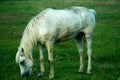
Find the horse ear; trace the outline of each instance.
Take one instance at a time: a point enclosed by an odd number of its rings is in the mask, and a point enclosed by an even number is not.
[[[24,55],[24,50],[21,46],[21,49],[19,55],[22,56]]]
[[[18,51],[15,58],[17,64],[19,61],[19,53]]]
[[[19,58],[20,54],[19,50],[20,48],[18,46],[18,50],[15,57],[16,63],[19,63]]]
[[[24,49],[22,47],[22,52],[24,52]]]
[[[22,47],[20,51],[19,50],[20,48],[18,46],[18,51],[15,58],[16,59],[16,63],[19,63],[21,55],[22,57],[23,55],[24,49]]]

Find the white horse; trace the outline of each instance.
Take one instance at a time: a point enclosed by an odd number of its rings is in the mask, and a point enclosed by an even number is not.
[[[56,10],[49,8],[43,11],[33,18],[28,24],[24,32],[18,51],[16,55],[16,62],[19,63],[21,74],[23,76],[29,76],[31,73],[33,65],[32,50],[34,44],[38,44],[39,48],[40,60],[40,70],[41,70],[38,76],[43,76],[45,71],[44,64],[43,55],[44,51],[44,47],[47,47],[48,53],[48,58],[50,66],[50,72],[49,77],[51,80],[54,76],[53,59],[53,51],[54,43],[60,42],[68,40],[72,38],[74,38],[76,42],[80,56],[80,66],[79,71],[80,73],[83,72],[84,63],[83,62],[83,49],[82,42],[82,38],[84,35],[87,43],[88,65],[87,70],[88,75],[89,74],[91,73],[91,64],[92,46],[92,36],[94,31],[95,25],[95,14],[97,13],[94,11],[96,10],[84,8],[86,7],[72,6],[74,7],[67,8],[63,10]]]

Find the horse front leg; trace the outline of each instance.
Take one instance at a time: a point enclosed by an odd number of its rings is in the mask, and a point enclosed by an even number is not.
[[[39,44],[39,54],[40,58],[39,56],[40,64],[40,74],[39,72],[38,77],[43,77],[45,69],[44,66],[44,58],[43,53],[44,55],[44,49],[43,45]]]
[[[54,73],[53,60],[53,51],[54,41],[48,41],[46,45],[47,47],[48,53],[48,57],[50,69],[49,78],[50,79],[54,78]]]
[[[85,73],[90,74],[91,74],[91,68],[92,70],[91,63],[92,51],[92,38],[93,37],[89,36],[86,35],[87,48],[88,59],[88,63],[87,72]]]

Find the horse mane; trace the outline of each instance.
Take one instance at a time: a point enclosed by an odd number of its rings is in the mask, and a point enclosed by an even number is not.
[[[24,31],[23,35],[21,40],[20,47],[23,48],[24,52],[23,55],[24,53],[25,57],[29,58],[29,56],[32,51],[34,44],[38,43],[37,42],[37,35],[36,30],[37,30],[35,25],[37,24],[38,16],[37,17],[33,17],[29,23],[28,24]]]
[[[40,18],[43,17],[46,12],[52,8],[48,8],[46,9],[41,12],[36,16],[32,18],[30,22],[28,23],[26,28],[25,29],[21,40],[20,47],[24,49],[24,55],[27,57],[30,55],[28,54],[32,52],[32,49],[35,43],[36,45],[38,40],[38,35],[37,30],[38,30],[36,25],[37,25]]]

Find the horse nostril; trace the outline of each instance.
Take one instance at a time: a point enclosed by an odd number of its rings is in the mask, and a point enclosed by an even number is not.
[[[24,73],[20,76],[25,77],[29,77],[30,76],[30,72],[28,71]]]
[[[30,75],[28,71],[25,75],[27,77],[31,76]]]

